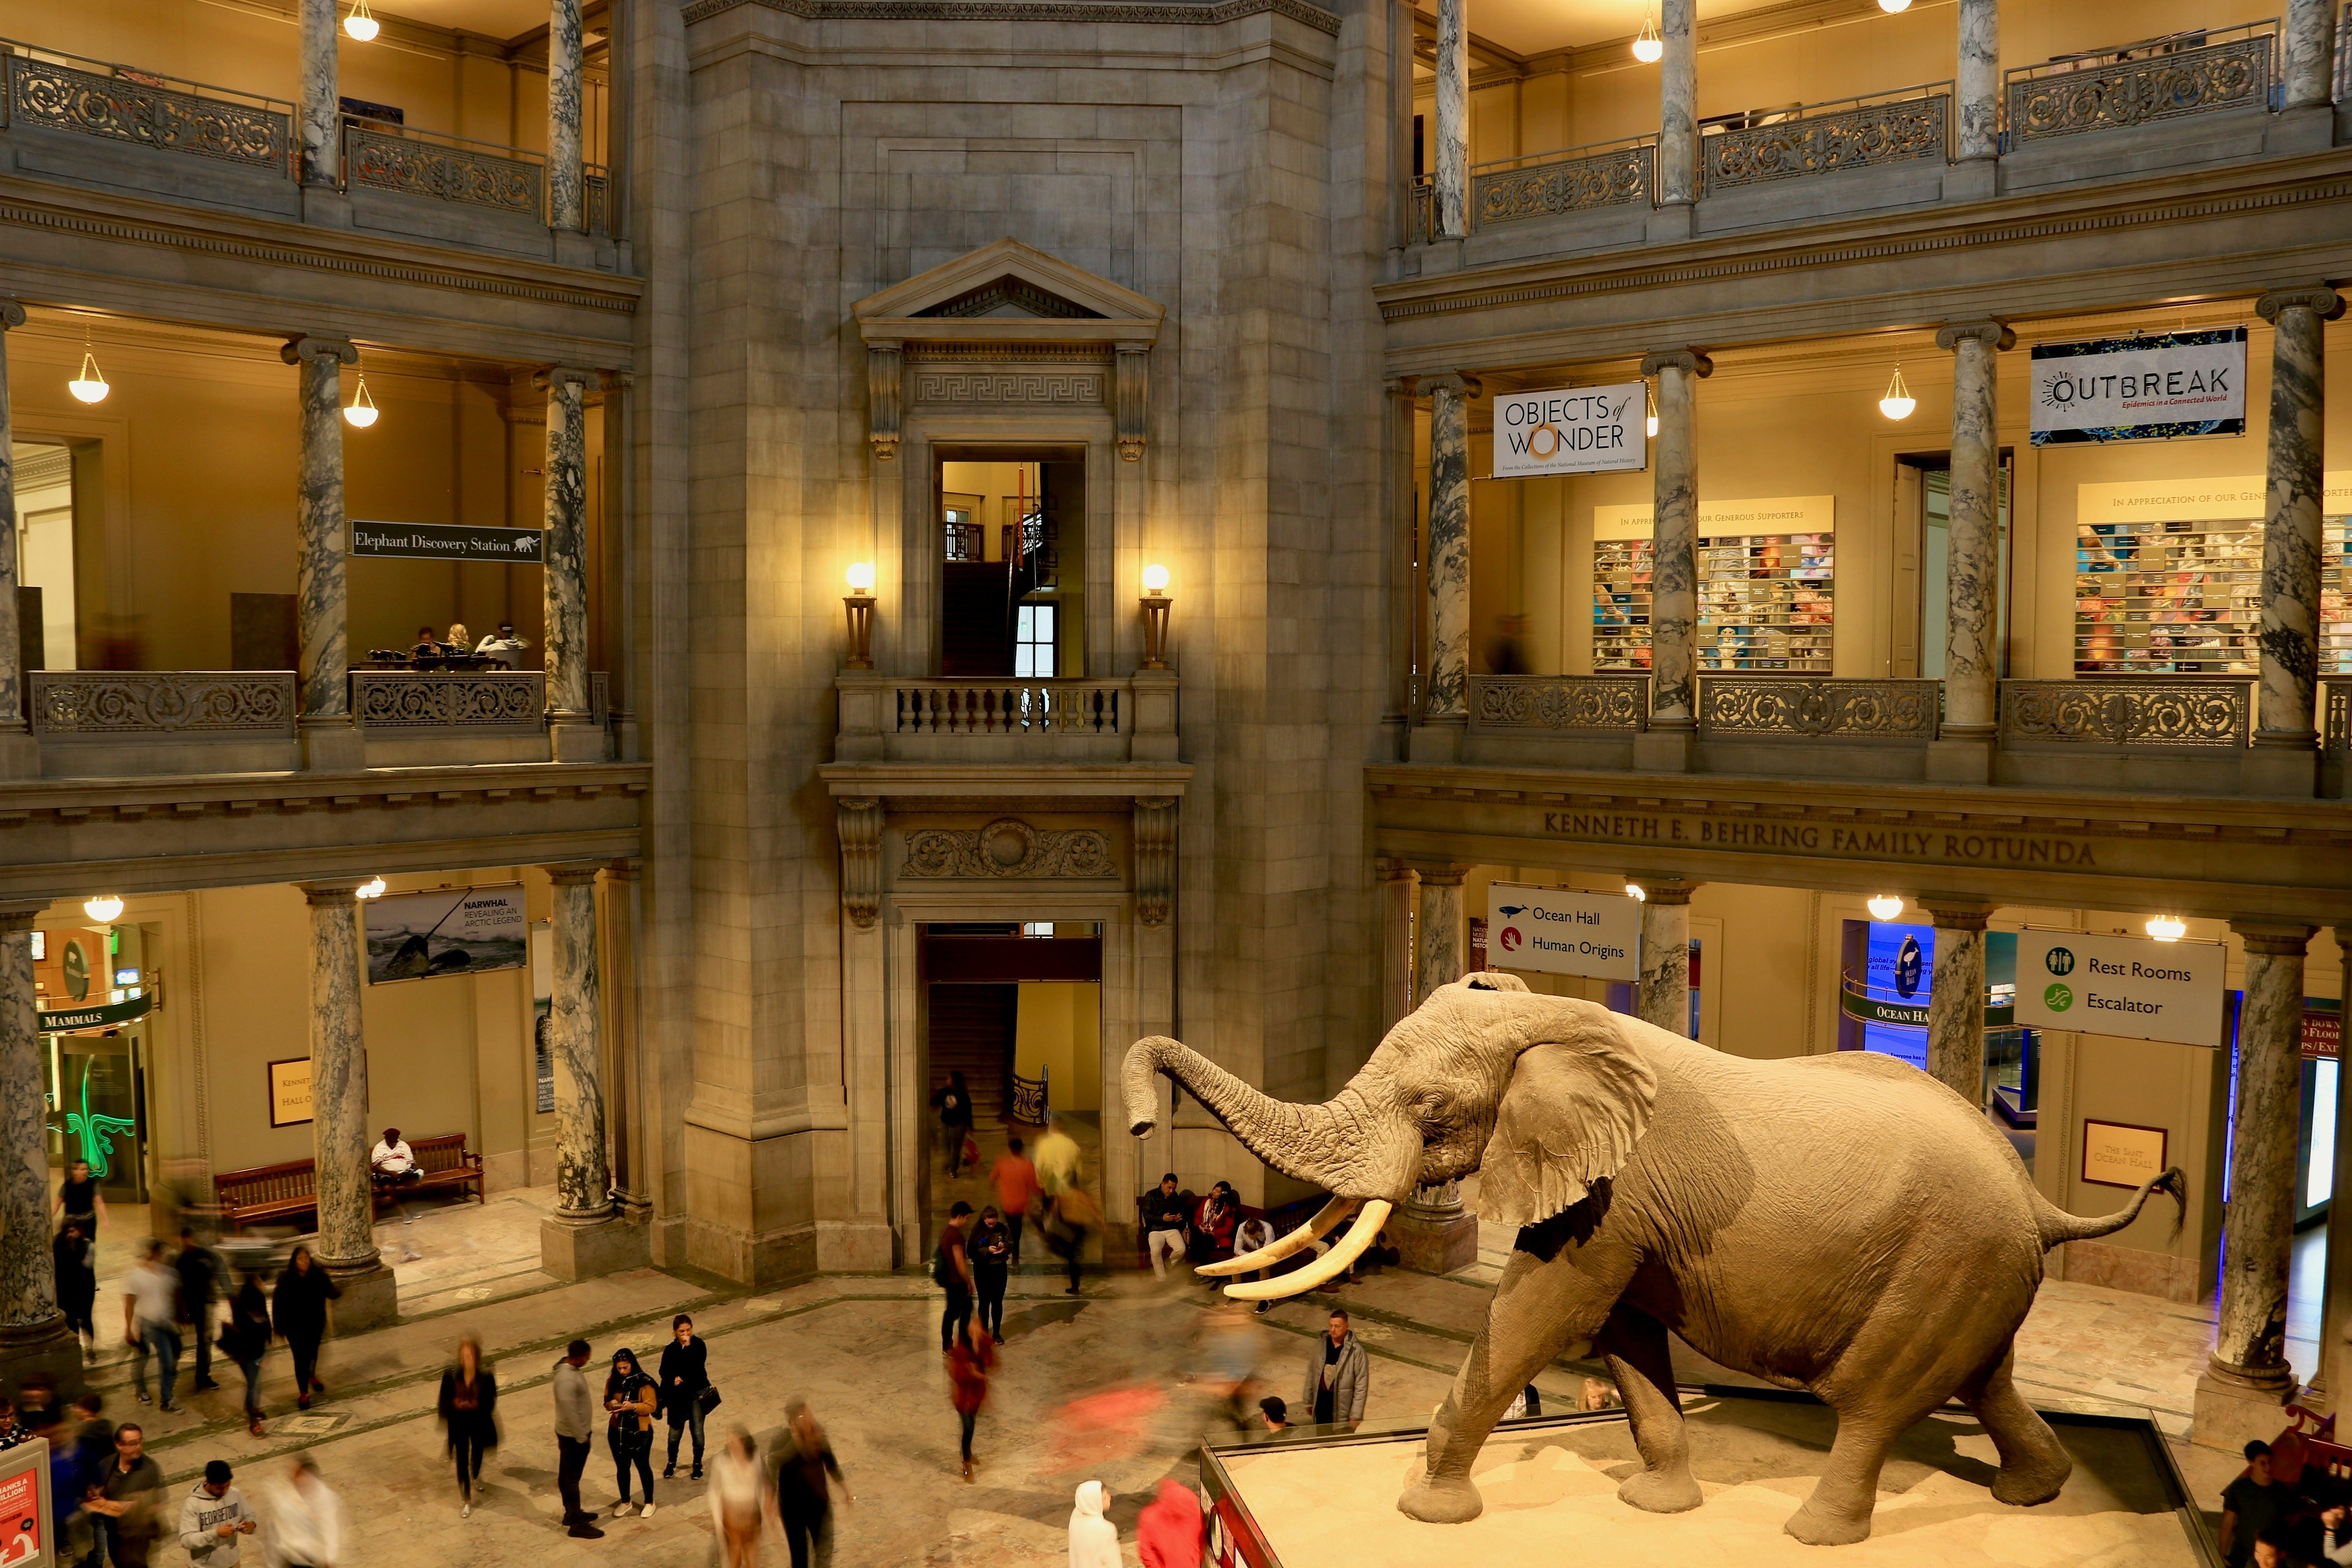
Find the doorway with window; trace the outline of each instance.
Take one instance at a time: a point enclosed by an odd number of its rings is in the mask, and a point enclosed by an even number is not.
[[[11,446],[16,516],[20,670],[69,670],[77,668],[77,640],[73,451],[65,444],[18,442]]]
[[[940,674],[951,678],[1045,679],[1085,674],[1086,465],[1082,449],[1012,452],[942,448],[937,457],[935,547],[940,565]]]
[[[1941,679],[1948,674],[1948,639],[1951,472],[1948,453],[1903,458],[1897,471],[1897,525],[1908,531],[1910,546],[1903,563],[1916,580],[1907,589],[1899,584],[1895,602],[1907,625],[1897,626],[1895,674]],[[1995,679],[2010,677],[2011,618],[2012,456],[2004,449],[1999,464],[1999,500],[1995,522],[1995,600],[1989,637]]]

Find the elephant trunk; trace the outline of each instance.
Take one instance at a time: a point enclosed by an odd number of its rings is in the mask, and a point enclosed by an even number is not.
[[[1127,1054],[1122,1079],[1132,1135],[1150,1134],[1158,1121],[1154,1077],[1164,1071],[1213,1114],[1259,1160],[1297,1180],[1312,1184],[1339,1197],[1402,1200],[1412,1192],[1421,1151],[1419,1135],[1397,1114],[1378,1112],[1353,1082],[1323,1105],[1298,1105],[1269,1098],[1172,1038],[1151,1037],[1138,1040]]]

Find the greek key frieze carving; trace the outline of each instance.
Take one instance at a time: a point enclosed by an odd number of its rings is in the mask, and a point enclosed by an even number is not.
[[[951,371],[919,368],[914,374],[914,402],[934,404],[997,404],[1102,405],[1106,398],[1105,376],[1100,370],[1056,373],[1013,369]]]
[[[1097,828],[1045,829],[1008,816],[976,829],[924,828],[908,833],[902,876],[929,879],[1115,879],[1119,874],[1108,835]]]

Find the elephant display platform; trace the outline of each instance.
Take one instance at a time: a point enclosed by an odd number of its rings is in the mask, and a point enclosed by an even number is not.
[[[1356,1438],[1297,1439],[1204,1449],[1202,1479],[1216,1521],[1208,1560],[1222,1568],[1427,1568],[1433,1564],[1541,1568],[1563,1563],[1774,1565],[1864,1564],[1924,1568],[2220,1568],[2155,1422],[2142,1415],[2044,1409],[2042,1413],[2075,1467],[2062,1498],[2027,1512],[1992,1500],[1995,1449],[1984,1428],[1962,1409],[1932,1413],[1896,1441],[1880,1476],[1874,1536],[1829,1558],[1782,1532],[1781,1521],[1817,1481],[1834,1426],[1830,1410],[1801,1396],[1717,1389],[1685,1405],[1703,1509],[1662,1516],[1619,1501],[1618,1483],[1643,1468],[1622,1410],[1511,1423],[1489,1436],[1472,1470],[1488,1506],[1468,1525],[1424,1524],[1399,1516],[1391,1502],[1421,1460],[1421,1428]]]

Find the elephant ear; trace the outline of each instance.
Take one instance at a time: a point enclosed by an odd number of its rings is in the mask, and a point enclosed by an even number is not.
[[[1584,1200],[1594,1182],[1615,1176],[1648,1126],[1656,1091],[1655,1073],[1612,1027],[1603,1024],[1579,1029],[1568,1039],[1534,1045],[1518,1055],[1482,1161],[1478,1207],[1482,1217],[1514,1228],[1538,1224]]]

